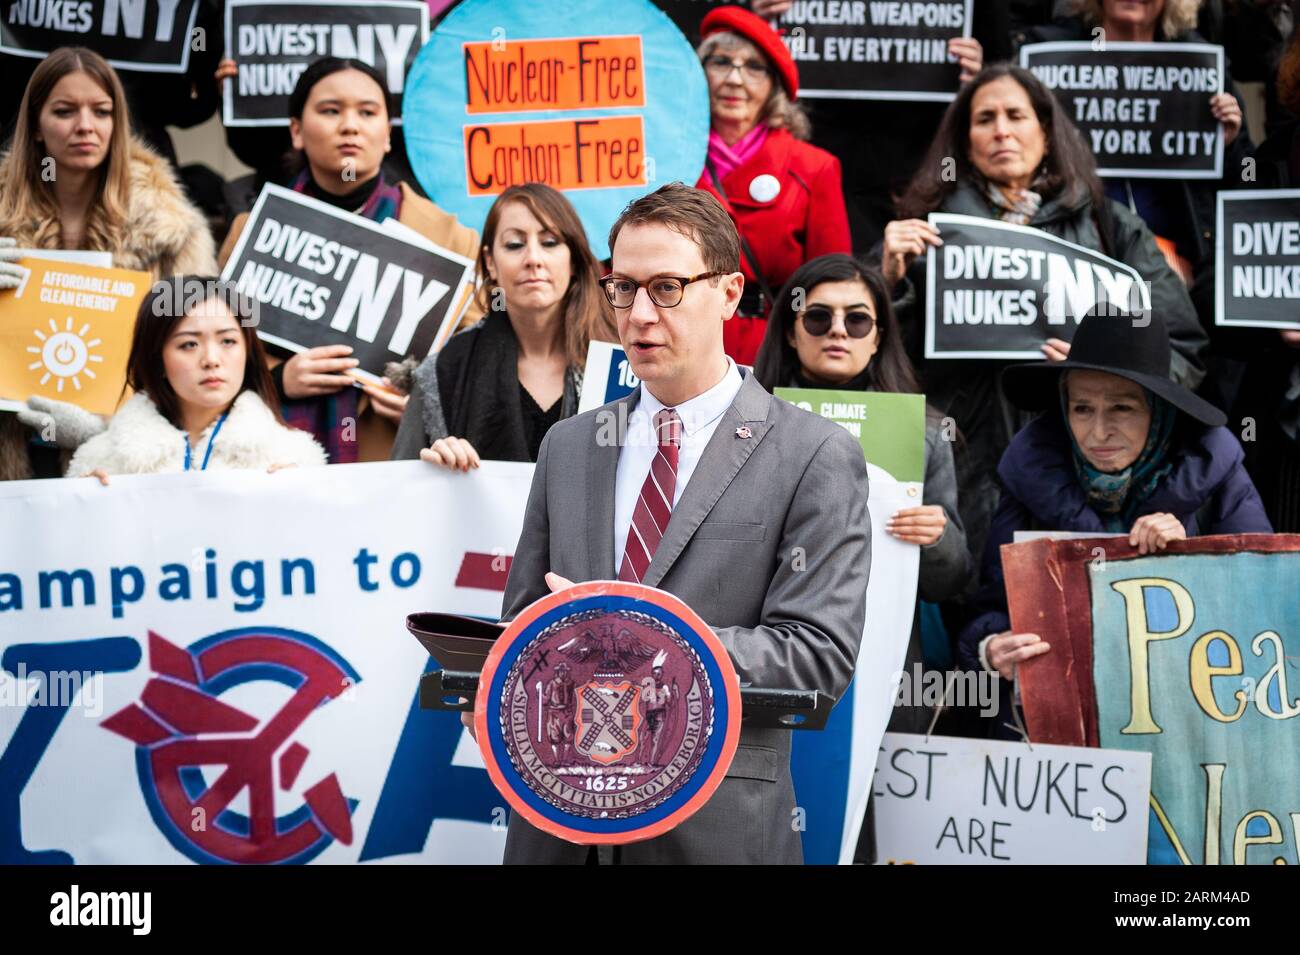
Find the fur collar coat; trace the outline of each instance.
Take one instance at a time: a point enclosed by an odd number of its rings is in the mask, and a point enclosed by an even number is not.
[[[69,464],[67,475],[78,478],[100,468],[109,474],[145,474],[183,472],[187,435],[164,418],[146,394],[137,393],[111,418],[107,430],[80,445]],[[325,453],[310,434],[279,423],[254,391],[245,391],[237,398],[213,443],[214,425],[206,431],[192,451],[192,468],[200,468],[211,444],[208,469],[265,469],[273,465],[313,466],[326,464]]]

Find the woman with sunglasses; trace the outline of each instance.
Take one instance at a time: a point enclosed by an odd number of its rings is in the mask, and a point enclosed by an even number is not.
[[[724,350],[737,362],[751,365],[763,338],[774,294],[801,264],[821,254],[850,252],[852,247],[842,189],[840,163],[834,156],[806,142],[812,132],[808,118],[796,100],[799,85],[796,64],[779,35],[763,19],[740,7],[728,6],[712,9],[700,24],[703,41],[698,51],[708,80],[712,121],[705,168],[696,186],[715,194],[734,220],[741,239],[745,291],[735,316],[724,325]]]
[[[919,394],[916,376],[905,350],[883,277],[846,254],[819,256],[798,269],[778,295],[753,372],[764,388],[792,387]],[[961,594],[971,578],[973,565],[958,512],[956,477],[951,442],[937,413],[927,407],[925,452],[926,462],[922,505],[898,510],[886,525],[891,536],[921,548],[918,588],[919,600],[936,603]],[[895,731],[925,732],[930,717],[924,707],[898,707],[890,725]],[[906,668],[922,660],[917,613]]]

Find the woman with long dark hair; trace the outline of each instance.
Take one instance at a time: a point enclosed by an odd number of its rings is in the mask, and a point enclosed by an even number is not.
[[[1215,242],[1216,198],[1219,191],[1258,188],[1252,154],[1256,151],[1244,122],[1243,104],[1233,79],[1235,71],[1225,52],[1221,92],[1204,94],[1204,112],[1221,126],[1223,138],[1222,175],[1217,179],[1193,179],[1172,175],[1157,178],[1108,175],[1103,183],[1105,194],[1146,222],[1170,266],[1186,284],[1201,323],[1214,344],[1207,353],[1207,373],[1198,390],[1219,407],[1228,408],[1241,380],[1241,367],[1226,361],[1215,339]],[[1028,29],[1025,42],[1096,42],[1099,36],[1107,43],[1210,43],[1197,30],[1198,12],[1205,4],[1197,0],[1072,0],[1064,5],[1071,15]],[[1238,29],[1248,31],[1237,13]]]
[[[288,427],[278,413],[275,393],[255,329],[255,305],[232,286],[214,277],[178,276],[157,283],[142,302],[135,324],[124,389],[135,392],[109,421],[107,429],[82,443],[69,464],[68,477],[95,476],[107,485],[111,474],[144,474],[214,469],[277,469],[288,466],[325,464],[324,452],[308,433]]]
[[[325,57],[313,62],[301,75],[290,98],[290,135],[295,152],[292,165],[297,169],[288,187],[335,208],[379,223],[393,217],[438,245],[471,259],[478,251],[478,234],[403,183],[387,181],[382,162],[392,148],[391,103],[384,77],[373,67],[360,60]],[[285,415],[293,424],[313,432],[327,449],[332,463],[388,459],[407,397],[392,388],[360,383],[348,373],[359,364],[348,345],[319,346],[275,360],[273,375]],[[219,256],[224,266],[248,220],[246,214],[236,218]],[[471,324],[482,311],[471,305],[465,316]]]
[[[920,369],[927,398],[945,414],[956,414],[969,452],[958,457],[958,478],[967,533],[974,549],[982,547],[997,493],[992,476],[1003,450],[1025,419],[998,393],[997,376],[1006,361],[961,359],[923,360],[927,248],[943,244],[938,230],[925,219],[932,212],[956,213],[1033,227],[1130,265],[1149,286],[1152,310],[1164,316],[1173,346],[1172,376],[1192,388],[1204,374],[1202,355],[1207,342],[1183,282],[1170,269],[1147,226],[1134,213],[1106,198],[1089,150],[1051,92],[1032,73],[1015,66],[999,64],[985,67],[954,99],[915,178],[897,203],[899,218],[887,225],[880,258],[911,356]],[[1069,354],[1068,342],[1050,338],[1042,348],[1048,360],[1062,360]]]
[[[535,461],[543,436],[553,423],[576,413],[588,343],[594,339],[617,341],[617,333],[605,297],[597,287],[598,263],[587,242],[585,231],[572,205],[560,192],[540,182],[508,187],[488,211],[477,259],[480,303],[487,311],[483,321],[453,337],[438,353],[425,359],[414,374],[411,396],[394,445],[393,458],[416,458],[462,471],[477,467],[482,459]]]
[[[777,297],[753,371],[764,388],[793,387],[917,394],[920,390],[881,274],[848,255],[835,254],[818,257],[799,267]],[[938,414],[927,407],[925,434],[925,479],[921,506],[903,508],[891,516],[888,529],[895,538],[921,547],[917,599],[936,603],[959,595],[971,577],[972,564],[959,512],[951,429],[946,429]],[[890,725],[895,731],[926,732],[929,720],[925,707],[899,706]],[[914,615],[913,633],[906,666],[922,662],[919,614]]]

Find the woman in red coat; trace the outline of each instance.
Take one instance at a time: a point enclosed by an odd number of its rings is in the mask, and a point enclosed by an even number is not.
[[[737,363],[752,365],[764,336],[772,296],[802,264],[825,253],[851,253],[850,233],[842,190],[840,164],[834,156],[806,142],[811,127],[796,99],[798,87],[797,67],[778,34],[763,19],[739,7],[717,7],[702,20],[699,53],[708,79],[712,120],[706,166],[696,186],[716,194],[730,213],[741,235],[745,293],[734,318],[724,326],[724,347]]]

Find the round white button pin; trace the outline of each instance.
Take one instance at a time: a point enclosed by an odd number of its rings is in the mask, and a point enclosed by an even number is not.
[[[757,202],[770,202],[779,195],[781,188],[779,180],[771,174],[762,174],[752,180],[749,187],[749,192],[752,199]]]

